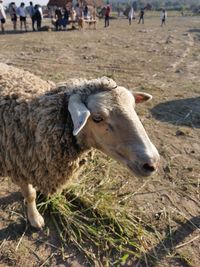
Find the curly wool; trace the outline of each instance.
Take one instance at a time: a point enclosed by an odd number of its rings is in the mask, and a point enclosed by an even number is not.
[[[80,166],[83,162],[84,154],[90,149],[83,144],[78,145],[76,138],[72,135],[73,127],[72,121],[68,109],[68,102],[70,95],[76,93],[81,95],[82,101],[85,101],[89,95],[100,91],[111,90],[116,87],[116,83],[112,80],[105,77],[88,81],[88,80],[75,79],[61,84],[56,85],[45,81],[26,71],[22,70],[0,63],[0,167],[0,176],[10,176],[15,184],[29,183],[45,194],[51,194],[62,188],[73,175],[80,170]]]

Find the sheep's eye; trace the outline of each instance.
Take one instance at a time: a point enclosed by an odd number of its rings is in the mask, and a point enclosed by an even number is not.
[[[92,118],[95,123],[99,123],[99,122],[103,121],[103,119],[100,115],[96,115],[92,117]]]

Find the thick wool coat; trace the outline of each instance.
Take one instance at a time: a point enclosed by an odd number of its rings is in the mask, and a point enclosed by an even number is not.
[[[73,125],[70,114],[68,110],[68,103],[70,95],[76,93],[80,94],[84,103],[89,95],[101,91],[110,90],[117,86],[115,82],[107,78],[95,79],[90,81],[84,80],[71,80],[65,83],[57,85],[51,82],[47,82],[26,71],[22,70],[0,63],[0,176],[10,176],[14,182],[20,186],[21,183],[30,183],[46,195],[51,194],[62,188],[66,183],[79,169],[80,165],[84,162],[83,158],[89,149],[83,140],[78,144],[76,139],[73,135]]]

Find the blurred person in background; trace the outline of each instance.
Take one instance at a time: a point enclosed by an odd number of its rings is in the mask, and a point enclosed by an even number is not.
[[[73,6],[72,6],[70,14],[71,16],[72,25],[72,29],[75,29],[76,13],[76,12]]]
[[[5,28],[4,25],[6,22],[6,16],[5,11],[3,6],[3,2],[4,1],[0,0],[0,16],[1,30],[3,34],[5,32]]]
[[[63,10],[63,29],[66,30],[67,30],[67,26],[69,19],[69,14],[70,16],[68,8],[66,5]]]
[[[24,24],[24,28],[26,32],[27,30],[26,20],[26,16],[25,3],[24,5],[23,1],[17,9],[17,14],[19,15],[20,19],[20,26],[21,32]]]
[[[36,4],[34,8],[35,10],[34,17],[34,21],[36,21],[37,25],[37,30],[40,30],[42,22],[43,16],[43,14],[41,6],[37,4],[37,6]]]
[[[134,17],[134,11],[133,7],[131,7],[129,12],[128,15],[129,24],[130,26]]]
[[[33,2],[28,3],[30,4],[28,8],[28,12],[32,21],[32,28],[34,32],[35,30],[35,25],[34,27],[35,22],[35,18],[34,17],[35,13],[35,9],[33,5]]]
[[[77,3],[75,7],[76,16],[77,22],[81,17],[82,19],[82,7],[81,9],[79,3]]]
[[[144,23],[144,8],[141,8],[140,13],[140,15],[138,23],[139,25],[142,19],[142,21],[143,25]]]
[[[11,20],[13,24],[13,30],[16,31],[17,29],[17,7],[14,2],[11,2],[9,6],[9,12],[11,19]]]
[[[62,13],[61,8],[57,7],[56,6],[55,13],[55,24],[56,30],[61,30],[62,22]]]
[[[86,4],[83,10],[84,19],[88,19],[88,6]]]
[[[110,12],[110,7],[109,3],[106,7],[105,14],[105,27],[108,27],[109,26]]]
[[[164,26],[166,21],[167,15],[167,13],[165,9],[162,9],[161,18],[161,25],[162,27],[164,23]]]

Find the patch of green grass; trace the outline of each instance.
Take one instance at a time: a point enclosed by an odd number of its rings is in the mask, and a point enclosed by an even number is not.
[[[124,172],[124,177],[119,173],[117,169],[113,169],[111,174],[110,170],[113,166],[114,162],[108,158],[102,157],[97,155],[94,159],[89,162],[87,167],[79,182],[72,182],[62,194],[58,194],[40,203],[39,207],[42,212],[48,211],[63,244],[63,249],[70,244],[76,247],[82,254],[90,265],[94,266],[95,262],[100,261],[105,266],[122,266],[129,262],[133,262],[142,257],[156,242],[155,234],[153,230],[149,231],[151,227],[146,224],[139,218],[130,212],[131,209],[130,204],[125,197],[127,196],[119,192],[122,187],[128,173]]]

